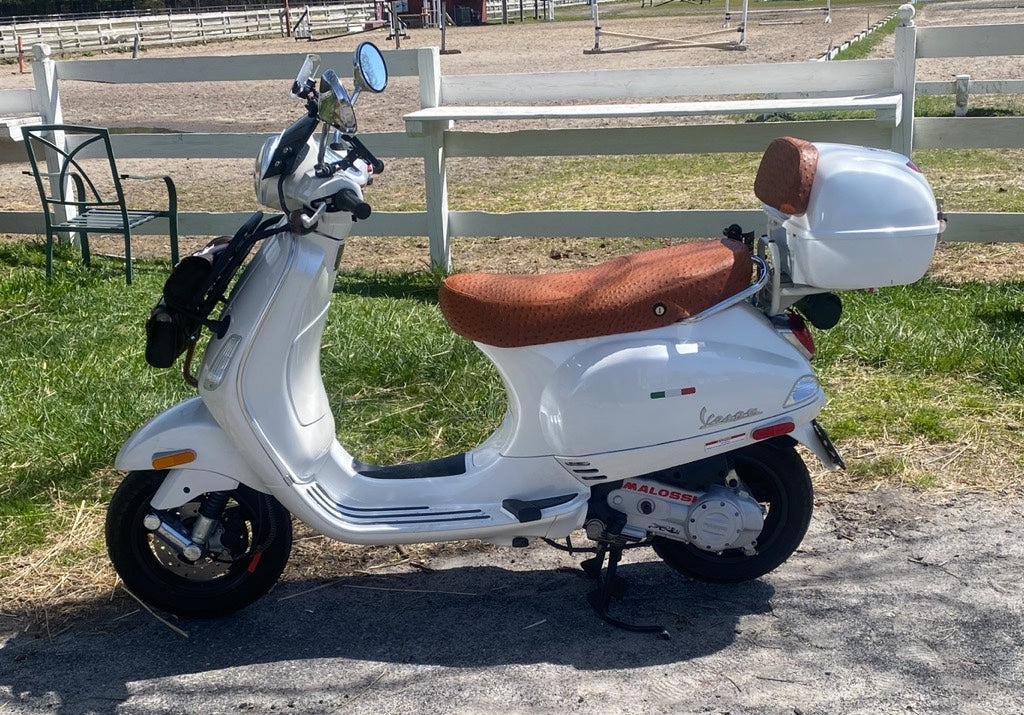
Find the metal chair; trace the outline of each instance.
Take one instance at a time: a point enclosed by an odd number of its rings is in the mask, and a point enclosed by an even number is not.
[[[140,176],[118,173],[107,129],[65,124],[23,126],[22,132],[30,163],[33,175],[41,198],[46,225],[46,276],[52,275],[53,245],[55,234],[64,233],[78,233],[84,265],[90,266],[89,233],[120,234],[124,236],[125,277],[127,285],[132,283],[131,230],[156,218],[168,218],[172,266],[178,263],[177,191],[170,176]],[[164,180],[168,195],[168,210],[128,209],[121,181],[125,179]],[[82,167],[82,159],[103,159],[107,160],[103,168],[92,167],[93,177]],[[72,182],[75,189],[75,197],[68,198]]]

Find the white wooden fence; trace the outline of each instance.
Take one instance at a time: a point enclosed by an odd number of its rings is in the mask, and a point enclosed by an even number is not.
[[[109,50],[153,47],[163,45],[201,43],[206,41],[287,35],[286,17],[282,8],[264,8],[234,11],[174,13],[106,18],[46,21],[0,25],[0,57],[18,57],[20,48],[27,53],[33,44],[48,44],[53,54],[79,53],[99,49]],[[291,10],[291,22],[295,23],[306,11],[309,25],[317,35],[360,29],[375,18],[376,9],[373,0],[363,2],[305,7],[298,3]]]
[[[173,13],[100,18],[51,20],[0,24],[0,58],[18,58],[21,51],[28,55],[33,44],[48,44],[53,55],[80,53],[98,50],[120,50],[176,44],[191,44],[217,40],[277,36],[284,36],[302,20],[306,38],[322,39],[326,36],[364,29],[368,24],[381,19],[386,3],[382,0],[353,0],[352,2],[323,5],[305,5],[295,2],[286,17],[283,8],[257,8],[234,11]],[[509,17],[544,15],[546,7],[588,4],[590,0],[504,0]],[[491,21],[502,19],[503,0],[487,0],[488,16]]]
[[[739,94],[825,96],[840,86],[849,91],[877,85],[879,76],[891,77],[891,86],[902,93],[902,114],[895,122],[872,119],[842,119],[761,123],[712,122],[679,125],[541,129],[483,132],[452,127],[422,137],[393,132],[360,135],[365,143],[381,157],[424,157],[427,174],[427,211],[378,213],[356,227],[365,236],[430,236],[433,263],[449,268],[449,239],[465,236],[616,237],[696,237],[716,235],[730,222],[752,227],[762,224],[759,211],[723,209],[668,211],[533,211],[502,213],[449,210],[444,180],[445,159],[454,157],[661,154],[761,151],[776,136],[789,134],[815,140],[850,142],[880,147],[945,148],[1024,148],[1024,117],[913,118],[916,58],[932,57],[1024,55],[1024,25],[1006,25],[916,28],[911,21],[896,29],[896,59],[774,65],[733,65],[650,70],[575,73],[549,73],[542,84],[537,75],[477,77],[480,82],[496,87],[547,88],[548,101],[557,95],[560,74],[566,86],[619,87],[623,94],[614,102],[625,103],[638,96],[628,89],[642,72],[649,84],[663,82],[666,95]],[[67,80],[137,83],[206,81],[291,80],[304,54],[210,57],[54,61],[43,57],[34,67],[41,114],[47,121],[60,117],[59,82]],[[267,135],[199,132],[176,134],[120,134],[112,137],[119,158],[253,158]],[[448,89],[473,81],[463,76],[441,77],[437,48],[385,52],[393,76],[419,76],[421,107],[438,107]],[[1024,214],[952,212],[944,239],[952,241],[1024,241]],[[247,214],[190,212],[184,206],[179,228],[184,235],[213,235],[233,232]],[[0,225],[6,233],[41,233],[43,220],[37,212],[0,212]],[[346,66],[352,61],[347,53],[320,53],[323,66]],[[14,159],[14,153],[0,151],[0,161]]]

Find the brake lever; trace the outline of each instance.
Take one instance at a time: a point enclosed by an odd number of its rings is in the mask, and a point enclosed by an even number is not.
[[[385,167],[383,162],[373,155],[361,141],[354,136],[350,135],[342,135],[341,138],[349,143],[353,152],[357,157],[362,159],[368,163],[372,168],[375,174],[383,173]]]

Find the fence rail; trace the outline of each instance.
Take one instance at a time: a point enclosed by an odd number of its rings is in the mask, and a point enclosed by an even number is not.
[[[790,134],[820,141],[844,141],[889,148],[898,140],[892,127],[870,118],[760,123],[709,123],[657,126],[533,129],[493,132],[445,130],[440,138],[409,136],[404,132],[362,134],[363,141],[381,157],[417,157],[437,163],[438,153],[449,157],[688,153],[760,151],[776,136]],[[635,237],[698,237],[718,234],[722,227],[733,222],[755,226],[763,221],[757,210],[627,211],[534,211],[502,213],[450,210],[445,192],[433,190],[428,169],[427,211],[375,213],[372,221],[358,223],[357,231],[366,236],[430,236],[433,243],[439,223],[448,236]],[[860,72],[877,73],[879,62],[891,68],[904,97],[900,141],[915,149],[1024,147],[1024,117],[913,118],[915,47],[926,48],[927,56],[963,56],[964,47],[976,47],[980,55],[1024,55],[1024,25],[918,29],[911,24],[896,29],[896,60],[859,60],[852,63],[814,63],[814,74],[802,81],[804,90],[826,92],[839,78]],[[59,108],[58,81],[69,79],[122,83],[268,79],[290,80],[304,54],[204,58],[71,60],[39,62],[34,69],[44,112]],[[248,158],[255,155],[268,134],[185,133],[181,134],[126,134],[113,136],[116,153],[122,158]],[[650,71],[651,75],[683,73],[695,87],[711,82],[723,92],[736,88],[746,92],[753,75],[763,80],[759,93],[793,92],[793,76],[770,65],[727,65]],[[950,212],[946,241],[1024,241],[1024,213]],[[438,49],[386,51],[390,72],[396,76],[419,76],[421,104],[441,92]],[[210,235],[233,232],[245,215],[237,213],[182,212],[180,226],[183,234]],[[0,224],[7,233],[39,233],[42,222],[39,212],[0,212]],[[321,53],[323,66],[341,66],[351,61],[347,53]],[[1002,36],[1006,45],[982,40]],[[1021,89],[1013,82],[1001,88]],[[159,226],[143,233],[160,233]],[[15,142],[2,143],[20,149]]]
[[[264,8],[234,11],[204,12],[22,23],[0,25],[0,57],[17,57],[21,48],[27,50],[32,44],[48,44],[54,54],[78,53],[98,49],[110,50],[152,47],[172,44],[199,43],[214,40],[277,36],[285,36],[288,30],[286,17],[282,8]],[[362,28],[376,17],[376,3],[368,2],[292,8],[291,13],[293,23],[304,12],[308,12],[309,25],[319,34]]]
[[[48,44],[56,56],[98,50],[122,50],[176,44],[190,44],[223,39],[237,39],[285,35],[302,21],[302,38],[321,39],[329,35],[362,30],[372,23],[382,21],[386,12],[384,0],[357,1],[325,5],[294,5],[287,16],[279,6],[237,10],[117,16],[21,22],[0,24],[0,58],[15,58],[35,44]],[[553,7],[588,4],[590,0],[505,0],[508,17],[517,17],[521,10],[524,15],[543,18],[549,4]],[[502,17],[502,0],[487,0],[488,17],[493,21]],[[458,0],[447,0],[450,7]]]

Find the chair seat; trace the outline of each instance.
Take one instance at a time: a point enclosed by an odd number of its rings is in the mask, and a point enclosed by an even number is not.
[[[108,130],[104,128],[62,124],[38,124],[21,128],[31,170],[42,204],[47,235],[46,244],[46,274],[52,275],[54,237],[61,232],[77,234],[84,266],[90,265],[88,233],[122,234],[124,239],[124,263],[126,284],[132,283],[132,229],[157,218],[167,218],[172,266],[178,262],[177,191],[171,176],[136,176],[118,171]],[[124,179],[149,180],[163,180],[167,191],[167,209],[129,209],[122,185]],[[87,169],[82,158],[106,159]],[[69,212],[77,215],[68,219]]]
[[[124,231],[125,227],[121,211],[114,209],[92,209],[55,226],[56,229],[83,230],[93,232],[100,232],[106,230],[118,232]],[[168,213],[160,211],[127,210],[128,228],[134,228],[156,218],[166,217]]]

